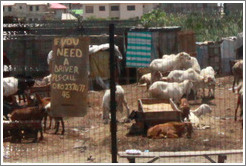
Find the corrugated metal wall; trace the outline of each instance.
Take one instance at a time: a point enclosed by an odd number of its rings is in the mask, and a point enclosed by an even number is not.
[[[183,51],[188,53],[192,56],[196,57],[197,54],[196,49],[196,44],[195,33],[192,31],[181,31],[177,33],[179,34],[177,36],[178,46],[178,52],[182,52]]]

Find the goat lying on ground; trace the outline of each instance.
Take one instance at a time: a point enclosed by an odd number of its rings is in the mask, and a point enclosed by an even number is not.
[[[182,135],[186,133],[187,138],[191,138],[191,135],[193,130],[192,128],[192,124],[188,122],[167,122],[169,123],[159,124],[154,126],[148,129],[147,133],[147,137],[150,138],[156,139],[163,138],[178,138],[182,136]]]
[[[42,125],[41,123],[43,118],[45,114],[44,108],[44,104],[39,96],[39,95],[36,94],[36,98],[39,104],[37,107],[31,107],[21,108],[13,110],[13,112],[8,115],[10,121],[17,121],[25,123],[26,121],[27,123],[33,121],[37,122],[34,124],[36,124],[35,128],[28,129],[25,131],[30,131],[30,130],[35,132],[35,137],[33,141],[33,142],[37,142],[38,132],[39,130],[41,135],[40,138],[41,141],[43,138]],[[21,135],[21,131],[20,130],[16,130],[19,132],[15,133],[17,135]],[[18,137],[21,139],[21,136]]]

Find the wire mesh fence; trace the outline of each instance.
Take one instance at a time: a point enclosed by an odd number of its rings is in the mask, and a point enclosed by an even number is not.
[[[165,98],[155,99],[150,91],[154,83],[147,90],[146,83],[142,84],[139,80],[143,74],[138,67],[127,68],[129,45],[126,34],[125,38],[117,40],[122,57],[117,55],[116,82],[124,91],[123,99],[119,94],[118,85],[116,90],[117,111],[116,115],[117,123],[117,149],[119,153],[117,161],[121,163],[131,162],[182,163],[197,163],[218,162],[217,158],[221,161],[231,163],[243,163],[242,151],[243,147],[243,133],[242,120],[238,112],[238,121],[234,120],[239,95],[232,92],[233,75],[215,75],[214,96],[210,96],[206,85],[205,97],[201,87],[197,91],[197,100],[193,96],[185,93],[191,113],[194,114],[203,103],[213,110],[195,119],[189,116],[190,122],[183,118],[183,114],[174,109],[182,110],[180,99],[173,98],[176,108]],[[103,51],[89,55],[89,65],[90,70],[87,97],[87,114],[83,117],[72,117],[54,118],[50,120],[48,115],[45,125],[43,120],[37,123],[38,130],[34,130],[34,125],[24,126],[7,120],[3,120],[3,163],[110,163],[112,155],[111,151],[112,139],[111,141],[110,119],[104,118],[109,112],[109,100],[106,100],[109,87],[109,75],[110,69],[109,47]],[[31,37],[27,35],[23,40],[4,40],[4,51],[12,64],[12,68],[17,69],[10,72],[10,76],[24,75],[33,76],[35,84],[28,92],[31,96],[20,94],[15,96],[15,100],[3,98],[5,106],[2,113],[9,109],[24,109],[28,106],[38,110],[42,106],[35,95],[37,93],[41,98],[50,97],[50,90],[43,78],[49,74],[47,55],[52,48],[53,36],[42,36]],[[169,84],[169,88],[174,89],[176,84],[170,81],[167,73],[163,73],[162,82]],[[166,128],[157,127],[157,131],[152,136],[150,130],[154,125],[170,123]],[[109,36],[106,37],[93,40],[94,46],[106,43]],[[140,42],[130,49],[134,52],[145,52],[138,46],[144,43]],[[174,125],[185,126],[183,130],[184,134],[176,133]],[[191,124],[193,129],[188,139],[185,133],[190,132],[185,124]],[[146,69],[144,74],[149,73],[154,74],[153,70]],[[166,95],[175,97],[174,92],[168,92]],[[43,139],[38,131],[43,128]],[[168,52],[168,50],[159,50],[160,54]],[[179,55],[180,50],[174,50],[175,55]],[[178,85],[178,89],[184,89],[183,85]],[[150,46],[151,50],[160,48]],[[64,135],[63,133],[62,122],[64,122]],[[129,110],[129,116],[127,113],[127,106]],[[162,58],[158,56],[153,59]],[[126,108],[123,101],[127,103]],[[223,160],[224,155],[228,156]],[[175,46],[172,50],[179,47]],[[174,60],[174,56],[170,61]],[[165,89],[161,92],[165,93]],[[39,140],[35,140],[36,136]],[[148,63],[147,68],[150,68]]]

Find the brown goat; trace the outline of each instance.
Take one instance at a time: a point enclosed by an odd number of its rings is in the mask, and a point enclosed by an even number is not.
[[[21,123],[25,123],[26,121],[28,125],[29,121],[31,123],[34,121],[36,125],[31,128],[30,130],[30,127],[26,127],[28,128],[26,131],[30,131],[31,130],[35,131],[35,137],[33,141],[33,142],[37,142],[38,132],[39,130],[41,135],[40,138],[41,141],[43,138],[42,126],[41,122],[43,118],[45,113],[44,108],[44,104],[41,99],[39,95],[37,94],[36,93],[36,98],[39,104],[37,107],[32,107],[20,108],[16,109],[10,114],[9,115],[10,120],[13,121],[18,121]],[[16,130],[18,131],[17,135],[20,134],[21,131],[17,129]],[[21,138],[21,136],[18,137]],[[26,126],[28,126],[27,124]],[[25,131],[25,129],[23,130]]]
[[[60,123],[61,120],[62,130],[62,135],[64,135],[65,130],[63,118],[61,117],[53,117],[49,115],[50,109],[50,107],[47,108],[47,106],[51,101],[50,97],[46,97],[42,99],[46,104],[45,103],[46,109],[46,113],[44,119],[44,132],[46,129],[47,119],[48,115],[49,117],[50,122],[49,127],[50,130],[52,123],[52,119],[56,120],[55,121],[55,126],[54,128],[56,129],[55,133],[56,135],[59,129]]]
[[[179,106],[182,112],[182,118],[184,121],[184,118],[188,118],[186,119],[189,120],[190,110],[190,108],[188,100],[186,98],[182,98],[180,102],[180,106]]]
[[[192,130],[193,132],[192,125],[190,122],[167,122],[169,123],[159,124],[154,126],[148,129],[147,133],[147,137],[150,138],[156,139],[163,138],[178,138],[182,136],[182,135],[186,133],[187,138],[191,138]]]

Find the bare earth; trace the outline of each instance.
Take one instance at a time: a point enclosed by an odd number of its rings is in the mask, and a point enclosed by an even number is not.
[[[88,112],[85,117],[75,118],[65,118],[65,135],[55,135],[53,129],[47,131],[44,135],[44,139],[38,143],[31,143],[32,140],[23,140],[22,143],[10,143],[9,139],[5,139],[3,145],[3,162],[8,163],[111,163],[111,145],[110,124],[105,125],[101,119],[102,113],[101,102],[104,91],[99,92],[89,92],[88,108]],[[117,116],[120,121],[117,128],[118,151],[124,151],[128,149],[138,149],[142,151],[146,150],[153,151],[191,151],[218,150],[243,149],[243,132],[240,121],[234,121],[234,111],[236,107],[236,95],[229,90],[232,84],[232,77],[217,78],[215,99],[203,101],[200,99],[196,101],[190,100],[191,108],[195,109],[202,103],[208,103],[213,109],[212,113],[206,116],[201,120],[205,125],[209,125],[211,129],[199,130],[195,130],[191,139],[184,138],[174,139],[158,139],[152,140],[142,136],[126,136],[127,132],[134,121],[130,123],[121,123],[121,120],[127,115],[124,113],[118,113]],[[130,85],[122,85],[125,90],[128,103],[131,110],[137,110],[137,99],[144,98],[148,97],[145,86],[137,86],[135,83]],[[179,158],[165,158],[155,161],[161,163],[203,163],[210,162],[203,157],[181,157]],[[242,155],[228,155],[226,162],[231,163],[242,163],[243,159]],[[136,162],[146,162],[150,159],[137,159]],[[126,159],[118,158],[119,163],[128,162]],[[216,161],[218,157],[211,157]]]

